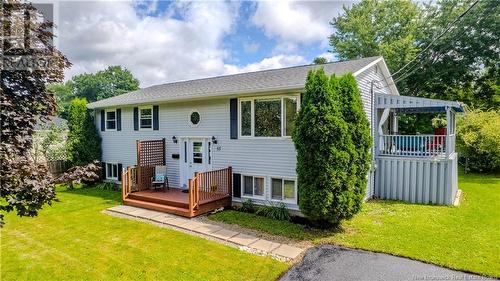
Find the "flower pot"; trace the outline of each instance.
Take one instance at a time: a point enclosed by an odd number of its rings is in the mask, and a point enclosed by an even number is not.
[[[447,133],[447,128],[445,127],[443,128],[435,128],[434,130],[434,134],[437,135],[446,135]]]

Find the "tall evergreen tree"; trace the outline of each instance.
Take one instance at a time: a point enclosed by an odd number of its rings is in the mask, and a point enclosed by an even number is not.
[[[85,99],[77,99],[72,100],[69,110],[68,121],[68,126],[69,130],[67,142],[70,161],[75,166],[84,165],[93,161],[94,160],[101,160],[101,139],[97,131],[93,118],[87,108],[87,103]]]

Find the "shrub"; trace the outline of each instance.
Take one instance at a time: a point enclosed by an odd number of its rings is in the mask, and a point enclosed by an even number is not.
[[[257,215],[277,220],[289,221],[290,220],[290,216],[289,212],[284,203],[280,203],[277,205],[275,205],[271,203],[271,205],[259,207],[256,212]]]
[[[71,103],[69,110],[68,123],[69,131],[67,141],[69,156],[71,164],[75,166],[85,165],[95,160],[100,160],[101,156],[101,139],[97,131],[94,121],[87,108],[87,103],[85,99],[74,99]]]
[[[491,172],[500,171],[500,111],[481,111],[477,110],[468,113],[462,116],[457,119],[457,137],[456,141],[458,152],[466,158],[466,170],[485,172]]]
[[[69,189],[73,189],[75,184],[81,184],[79,183],[88,184],[92,184],[97,182],[100,178],[101,167],[99,161],[93,161],[93,162],[83,166],[76,166],[70,169],[55,179],[55,182],[61,184],[67,184]]]
[[[252,213],[254,213],[256,211],[256,207],[252,200],[248,199],[244,201],[243,200],[242,205],[239,210],[243,212]]]
[[[299,206],[302,213],[316,222],[328,222],[336,225],[340,220],[352,217],[360,209],[367,182],[366,178],[370,163],[370,156],[371,138],[368,121],[363,110],[359,92],[354,77],[349,74],[340,79],[334,76],[329,78],[322,69],[315,71],[310,71],[306,81],[304,97],[296,122],[293,139],[297,152],[297,169],[299,192]]]

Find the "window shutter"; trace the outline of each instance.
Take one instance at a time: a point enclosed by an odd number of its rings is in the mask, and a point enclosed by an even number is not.
[[[154,105],[153,108],[153,126],[153,130],[159,130],[159,107],[158,105]]]
[[[101,120],[100,119],[101,123],[101,131],[105,131],[105,110],[103,109],[99,112],[101,112],[101,116],[100,118]]]
[[[303,104],[304,93],[300,93],[300,105],[304,105]]]
[[[238,123],[237,100],[235,97],[234,99],[230,99],[230,138],[233,139],[237,139],[238,137]]]
[[[118,177],[118,181],[120,181],[121,183],[122,179],[122,165],[123,164],[119,163],[117,165],[118,172],[117,177]]]
[[[139,124],[138,107],[134,107],[133,111],[134,125],[134,130],[137,131],[139,130]]]
[[[116,110],[116,125],[117,131],[121,131],[121,109],[119,108],[117,109]]]
[[[105,162],[101,162],[101,179],[106,179],[106,164]]]
[[[233,197],[241,198],[241,174],[235,173],[233,173]]]

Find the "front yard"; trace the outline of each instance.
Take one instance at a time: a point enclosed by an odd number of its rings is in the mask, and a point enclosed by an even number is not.
[[[1,231],[1,280],[241,280],[242,276],[247,280],[275,280],[289,265],[272,259],[253,255],[224,245],[175,231],[144,223],[117,218],[101,213],[103,209],[120,204],[120,193],[91,189],[59,190],[57,197],[61,200],[50,207],[46,207],[36,218],[20,218],[11,213],[5,217],[6,225]]]
[[[227,211],[211,216],[210,219],[239,225],[276,235],[298,240],[309,241],[315,244],[330,243],[408,257],[455,269],[493,276],[500,277],[500,206],[500,176],[461,174],[459,180],[460,188],[463,192],[463,199],[459,207],[415,205],[391,201],[374,200],[365,204],[362,211],[351,220],[343,223],[340,230],[332,231],[322,231],[306,228],[300,225],[256,217],[255,215],[233,211]]]

